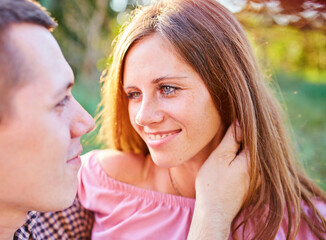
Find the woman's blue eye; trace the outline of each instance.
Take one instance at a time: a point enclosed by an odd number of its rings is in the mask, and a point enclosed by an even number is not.
[[[127,93],[127,98],[130,99],[137,99],[141,97],[141,93],[139,92],[129,92],[131,93]]]
[[[55,106],[59,107],[62,107],[66,105],[70,98],[71,97],[67,95],[68,96],[66,96]]]
[[[167,85],[162,85],[161,87],[160,85],[160,90],[163,95],[167,96],[175,93],[179,88]]]

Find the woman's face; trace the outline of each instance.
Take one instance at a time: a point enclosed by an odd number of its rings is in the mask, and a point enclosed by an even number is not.
[[[165,167],[174,167],[189,161],[203,162],[220,141],[224,129],[221,122],[221,118],[207,89],[201,77],[188,65],[176,55],[171,45],[158,34],[154,34],[145,38],[133,46],[129,50],[125,60],[125,66],[123,74],[124,88],[125,93],[129,99],[129,103],[128,107],[130,120],[133,127],[146,143],[149,149],[152,159],[158,166]]]

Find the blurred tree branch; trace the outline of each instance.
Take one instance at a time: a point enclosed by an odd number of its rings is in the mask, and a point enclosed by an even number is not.
[[[65,0],[57,1],[45,0],[40,2],[47,6],[52,14],[57,19],[59,26],[54,32],[54,34],[61,46],[70,64],[74,70],[77,76],[81,76],[82,80],[91,80],[98,81],[99,71],[96,67],[97,61],[106,57],[110,48],[111,42],[114,36],[112,36],[111,22],[116,22],[116,14],[109,8],[110,0],[96,0],[92,1],[88,0]]]

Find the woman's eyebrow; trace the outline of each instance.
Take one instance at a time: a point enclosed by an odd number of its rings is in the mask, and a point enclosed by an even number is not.
[[[179,80],[184,79],[189,77],[185,76],[167,76],[169,75],[153,79],[152,82],[154,84],[160,83],[162,81],[172,79],[178,80],[181,79]]]

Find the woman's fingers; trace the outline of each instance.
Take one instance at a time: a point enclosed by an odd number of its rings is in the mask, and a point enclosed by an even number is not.
[[[229,164],[233,161],[240,147],[241,142],[243,137],[242,131],[239,125],[235,123],[231,124],[222,140],[217,148],[211,153],[210,158],[210,159],[221,160],[219,161],[224,161]]]

